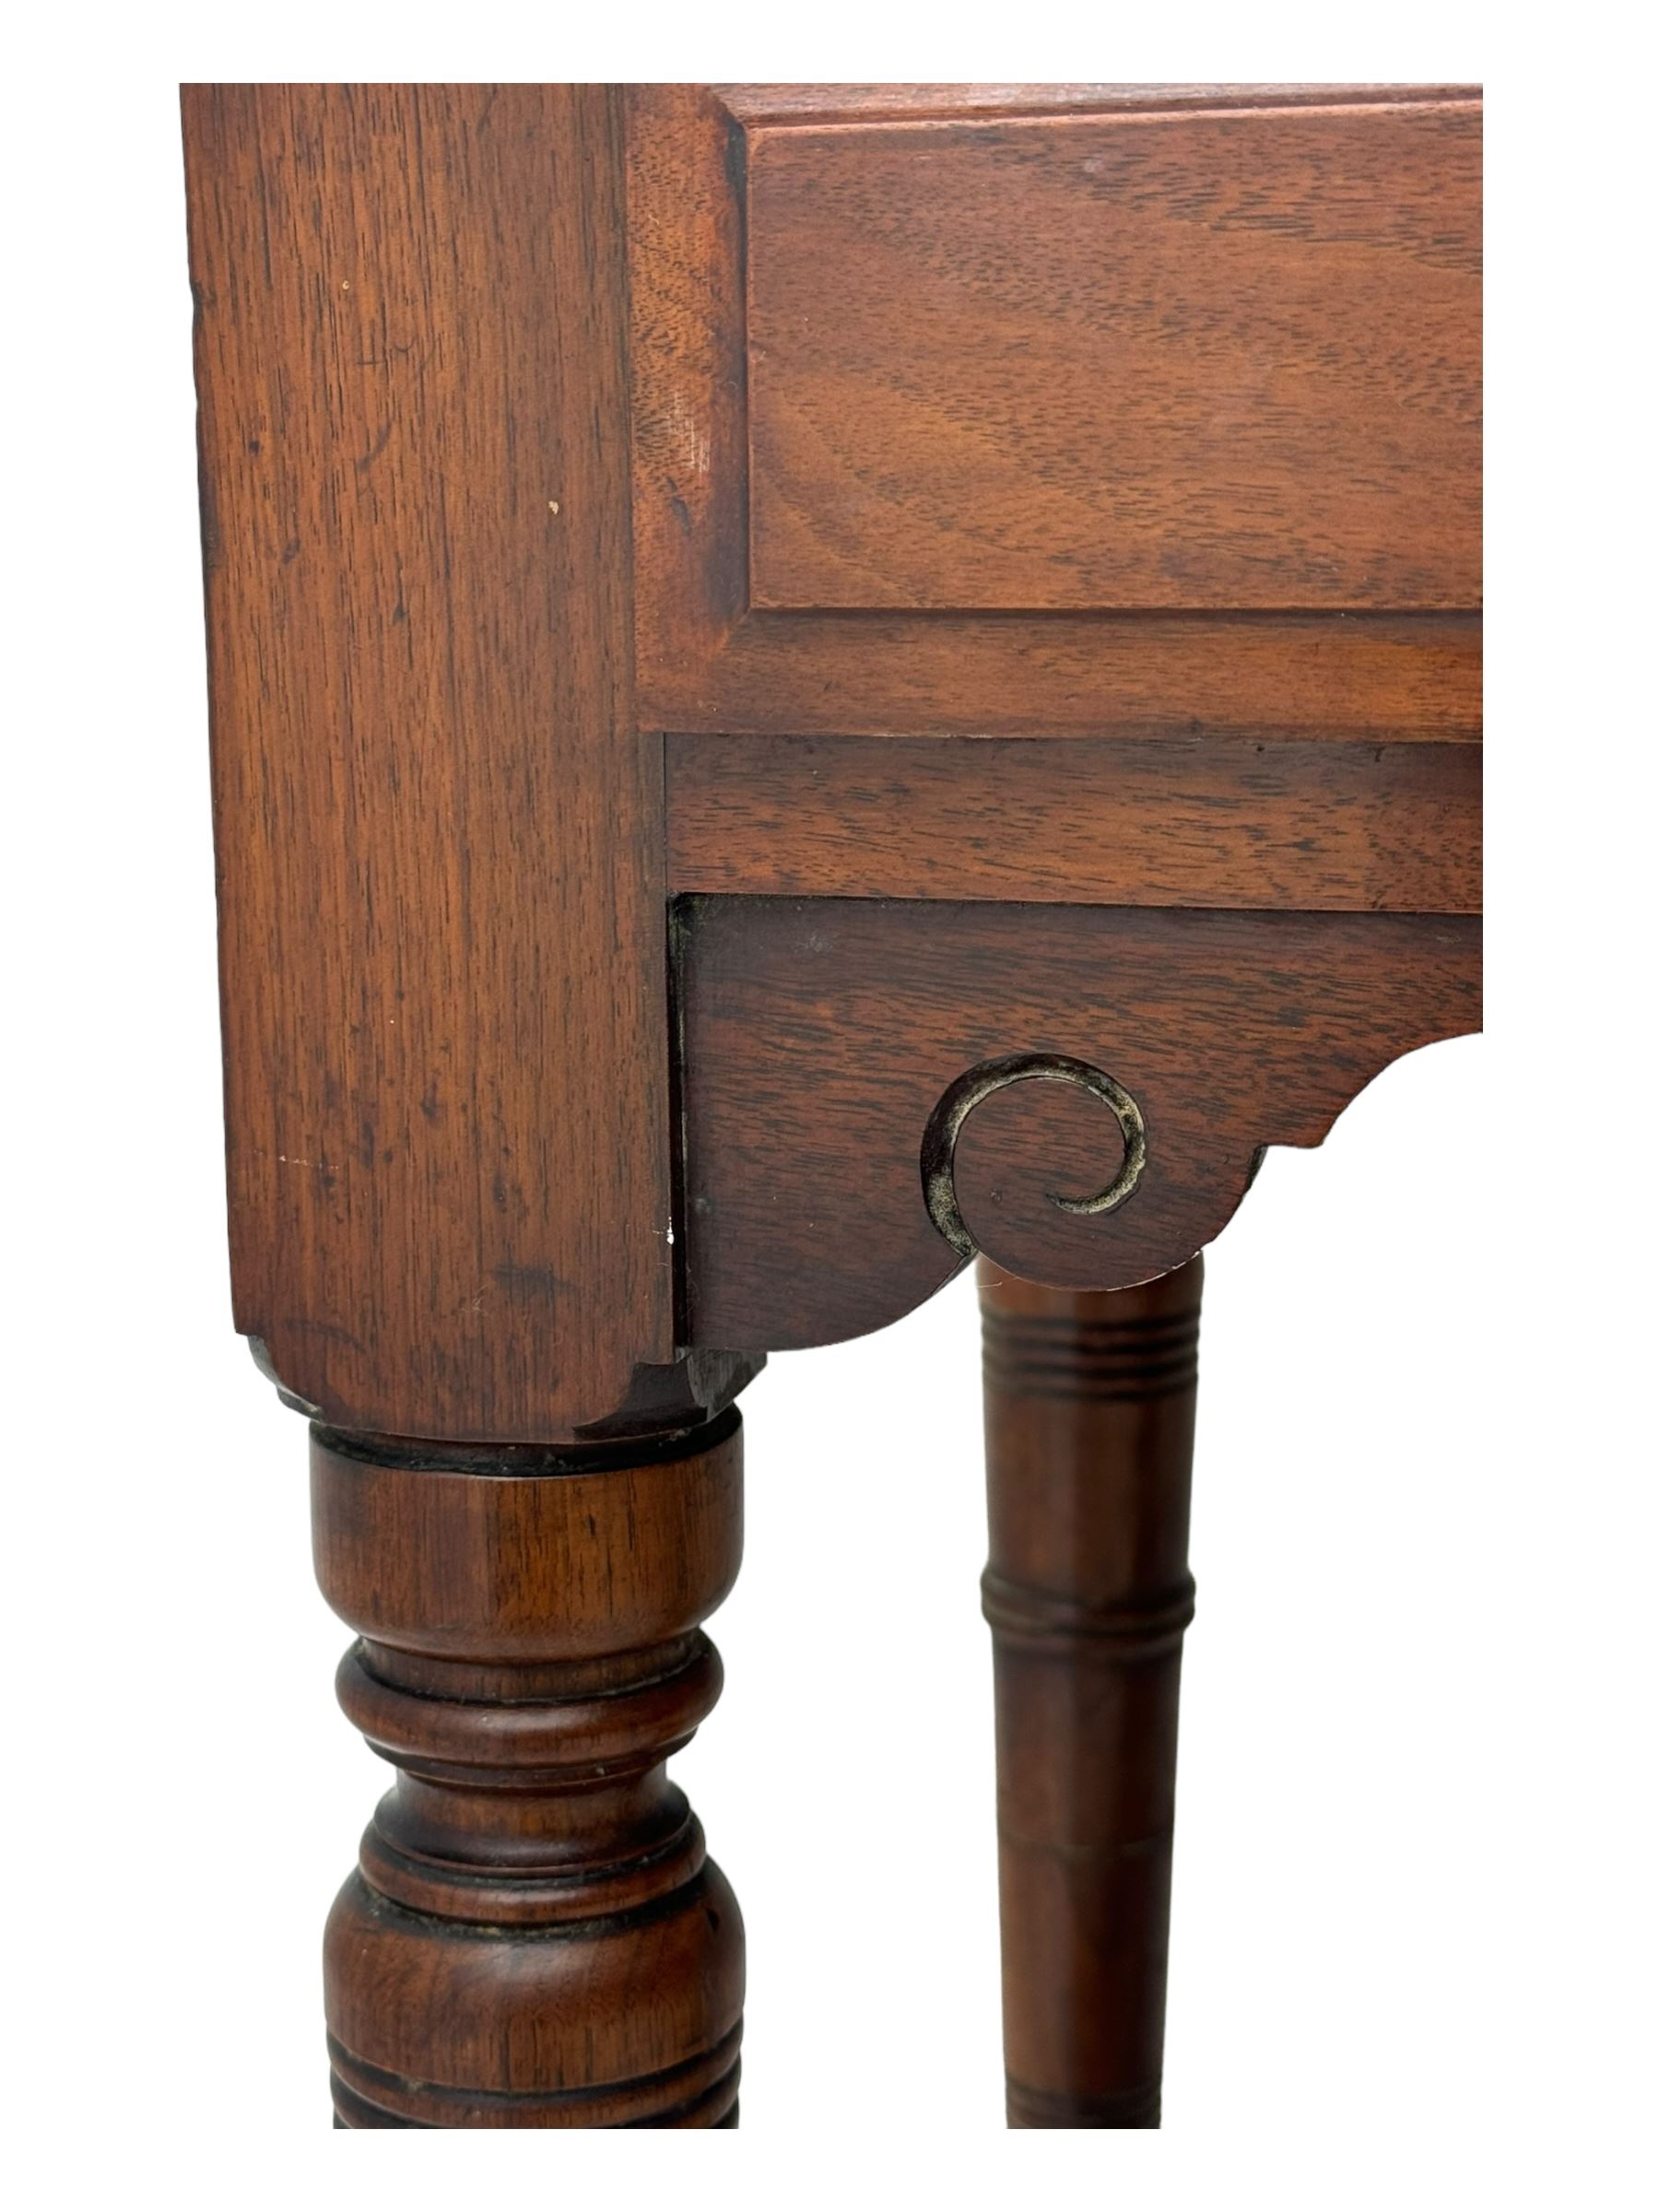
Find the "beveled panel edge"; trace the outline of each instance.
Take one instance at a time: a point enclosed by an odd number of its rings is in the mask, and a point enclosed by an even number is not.
[[[688,735],[795,731],[812,735],[1059,736],[1206,731],[1247,736],[1342,735],[1401,740],[1479,737],[1482,727],[1481,618],[1477,611],[1410,615],[1385,610],[1301,616],[1261,612],[754,611],[748,603],[747,361],[744,297],[747,136],[766,110],[745,96],[770,88],[641,84],[626,88],[630,258],[637,702],[642,724]],[[1368,98],[1478,96],[1479,87],[1338,88]],[[822,110],[783,104],[777,118],[821,124]]]
[[[1389,103],[1426,104],[1481,98],[1479,85],[1370,83],[1342,84],[949,84],[921,85],[710,85],[709,90],[745,128],[829,127],[841,123],[860,125],[1080,112],[1147,112]]]
[[[1478,616],[1483,599],[1480,535],[1480,99],[1384,98],[1065,108],[750,130],[745,141],[746,554],[748,617],[874,613],[947,622],[982,616],[1113,618]],[[1235,439],[1196,455],[1169,427],[1168,407],[1218,406],[1260,367],[1275,376],[1306,366],[1307,333],[1270,323],[1282,279],[1298,288],[1306,238],[1341,251],[1311,304],[1343,366],[1327,388],[1350,393],[1346,414],[1313,435],[1245,413]],[[1158,314],[1117,310],[1097,328],[1093,273],[1154,266],[1183,200],[1239,183],[1254,217],[1198,227],[1196,269],[1226,246],[1227,282],[1166,267]],[[1081,175],[1112,159],[1159,159],[1175,162],[1122,232],[1123,257],[1085,245],[1091,188]],[[1060,254],[1058,289],[1081,324],[1029,297],[1015,340],[1005,325],[1006,286],[1028,257]],[[1442,403],[1380,415],[1361,395],[1396,356]],[[1371,160],[1374,235],[1328,180]],[[1220,308],[1209,346],[1163,343],[1161,321]],[[1137,491],[1120,510],[1110,467],[1079,465],[1122,442]],[[1057,410],[1065,460],[1026,443],[1025,419]],[[1111,346],[1082,367],[1074,357],[1077,326]],[[1105,365],[1122,350],[1142,371],[1117,382]],[[1227,472],[1236,444],[1252,455],[1238,481]],[[960,259],[969,287],[939,280]],[[1411,258],[1397,283],[1388,256]],[[940,430],[961,418],[966,441]]]

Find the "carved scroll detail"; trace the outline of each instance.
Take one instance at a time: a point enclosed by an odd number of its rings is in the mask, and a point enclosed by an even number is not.
[[[928,1121],[922,1146],[921,1172],[928,1212],[939,1232],[964,1259],[974,1257],[979,1249],[961,1215],[955,1192],[954,1163],[957,1143],[969,1115],[984,1099],[1014,1084],[1031,1080],[1066,1082],[1101,1101],[1115,1117],[1124,1143],[1124,1158],[1114,1178],[1095,1195],[1072,1197],[1048,1193],[1049,1202],[1064,1212],[1087,1217],[1112,1212],[1134,1194],[1147,1163],[1147,1131],[1141,1110],[1130,1093],[1112,1077],[1085,1061],[1052,1053],[1023,1053],[981,1062],[945,1090]]]
[[[997,1265],[1030,1281],[1083,1289],[1124,1288],[1176,1269],[1218,1235],[1240,1205],[1258,1146],[1316,1146],[1341,1108],[1392,1059],[1479,1025],[1479,920],[1460,915],[1222,911],[746,896],[688,899],[679,911],[678,988],[684,1041],[686,1341],[693,1346],[790,1348],[847,1339],[896,1321],[942,1287],[977,1242]],[[1125,1159],[1109,1219],[1079,1218],[1042,1194],[1099,1188],[1120,1160],[1095,1092],[1106,1070],[1128,1084],[1142,1112],[1147,1153],[1130,1205],[1121,1199],[1133,1173]],[[1061,1088],[992,1099],[978,1123],[965,1118],[994,1087],[1053,1068]],[[1086,1156],[1091,1115],[1110,1150],[1097,1175],[1053,1165]]]

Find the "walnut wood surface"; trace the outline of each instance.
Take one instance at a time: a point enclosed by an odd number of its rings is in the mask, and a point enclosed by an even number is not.
[[[312,1508],[317,1578],[330,1604],[360,1635],[339,1669],[341,1704],[397,1773],[332,1913],[325,1941],[325,1995],[336,2113],[346,2127],[716,2127],[735,2124],[744,1970],[743,1924],[728,1886],[704,1853],[701,1829],[663,1771],[718,1698],[721,1663],[699,1625],[730,1591],[741,1553],[741,1437],[735,1411],[646,1457],[620,1450],[468,1452],[312,1431]]]
[[[1153,1284],[1102,1295],[1042,1288],[981,1261],[990,1554],[982,1592],[994,1657],[1003,1991],[1009,2124],[1017,2128],[1142,2127],[1159,2124],[1168,1953],[1181,1647],[1194,1599],[1187,1553],[1203,1260],[1198,1259]]]
[[[684,1424],[741,1386],[771,1326],[735,1337],[736,1319],[790,1312],[804,1291],[789,1251],[778,1302],[763,1294],[752,1218],[719,1260],[705,1219],[679,1218],[677,1174],[708,1204],[735,1141],[723,1124],[711,1161],[674,1163],[675,1082],[695,1101],[723,1095],[724,1067],[699,1068],[700,1028],[667,1004],[670,890],[940,899],[961,902],[1463,913],[1474,907],[1479,618],[1472,613],[771,613],[749,604],[749,323],[741,250],[757,149],[833,196],[847,139],[889,168],[899,206],[937,150],[1005,143],[994,96],[895,88],[859,132],[824,126],[849,88],[795,89],[193,88],[185,100],[203,440],[236,1315],[293,1395],[346,1427],[507,1441]],[[1220,225],[1220,253],[1319,246],[1335,200],[1286,213],[1287,181],[1333,165],[1297,134],[1354,131],[1381,176],[1394,131],[1454,127],[1444,253],[1461,269],[1469,101],[1227,89],[1027,87],[1005,104],[1020,176],[1068,204],[1067,132],[1141,132],[1164,147],[1233,143],[1274,219],[1249,220],[1197,158],[1150,173],[1135,220]],[[1026,950],[931,940],[940,992],[1003,1053],[1047,1034],[1048,943],[1035,924]],[[892,1276],[880,1241],[914,1231],[910,1189],[887,1222],[866,1212],[868,1311],[831,1295],[832,1333],[877,1325],[938,1277],[936,1237]],[[1420,156],[1397,149],[1389,218],[1422,259]],[[621,475],[631,416],[641,699],[630,692],[629,497]],[[1214,1233],[1243,1172],[1230,1130],[1227,1162],[1181,1236]],[[885,1155],[913,1112],[912,1064],[878,1072],[887,1098]],[[1187,1256],[1169,1223],[1133,1242],[1135,1269]],[[709,1303],[709,1284],[732,1265],[751,1280],[742,1298]],[[959,213],[963,268],[984,199],[945,195]],[[1033,472],[1032,498],[1062,521],[1070,492]],[[1246,1018],[1217,1030],[1217,1049],[1255,1056]],[[735,1208],[756,1218],[781,1204],[788,1175]],[[1149,1190],[1112,1233],[1158,1218]],[[545,237],[526,235],[528,204],[550,208]],[[1324,1094],[1364,1078],[1331,1063]],[[674,1266],[698,1249],[677,1310]]]
[[[1236,611],[1022,613],[1015,574],[990,596],[1006,612],[776,610],[759,606],[750,573],[751,336],[746,284],[751,151],[765,135],[768,160],[794,159],[795,133],[832,155],[837,134],[769,116],[764,89],[732,104],[698,87],[641,87],[630,93],[629,138],[639,677],[641,712],[667,730],[713,733],[1060,735],[1182,733],[1455,738],[1480,732],[1480,622],[1473,613],[1265,614],[1241,591]],[[1064,525],[1078,488],[1110,474],[1110,449],[1092,446],[1026,487],[1033,538]],[[1311,323],[1299,371],[1309,393],[1322,389],[1319,329]],[[1472,332],[1458,325],[1454,382],[1463,406]],[[1067,124],[1069,111],[1022,124],[1037,145]],[[903,141],[925,162],[912,128],[899,120],[866,135]],[[1039,358],[1023,412],[1041,413],[1045,385]],[[971,353],[976,324],[965,284],[960,337]],[[1184,539],[1171,535],[1167,557],[1177,571],[1187,558]],[[1260,157],[1266,180],[1276,174],[1265,128]],[[902,373],[893,363],[871,362],[873,379]],[[1288,104],[1274,121],[1296,123],[1300,112]],[[835,315],[833,289],[818,327]]]
[[[747,290],[751,602],[758,607],[1030,608],[1465,608],[1480,604],[1480,104],[1469,100],[1080,115],[755,131],[748,151]]]
[[[1470,88],[1453,85],[1209,83],[952,84],[935,82],[924,84],[714,84],[705,88],[747,128],[789,122],[867,124],[874,120],[934,121],[954,118],[1091,112],[1102,113],[1327,106],[1468,98]]]
[[[197,349],[235,1318],[293,1399],[328,1418],[312,1456],[319,1580],[360,1638],[339,1676],[344,1706],[398,1773],[331,1920],[325,1968],[337,2111],[345,2126],[731,2126],[744,1962],[737,1911],[663,1763],[714,1703],[720,1664],[698,1626],[731,1584],[740,1545],[735,1396],[767,1350],[850,1336],[902,1315],[978,1250],[1050,1292],[989,1277],[988,1410],[1012,2113],[1017,2125],[1149,2124],[1155,2116],[1198,1250],[1231,1216],[1267,1143],[1309,1144],[1392,1057],[1478,1024],[1477,99],[1444,87],[190,87],[183,103]]]
[[[674,1359],[659,749],[637,737],[630,691],[622,169],[617,96],[594,87],[187,87],[184,95],[192,275],[195,289],[234,1295],[238,1327],[263,1340],[284,1383],[346,1426],[465,1437],[556,1437],[621,1405],[636,1363]]]
[[[928,1214],[920,1162],[925,1131],[947,1089],[976,1065],[1021,1053],[1070,1055],[1124,1084],[1145,1114],[1148,1165],[1129,1202],[1102,1218],[1063,1213],[1051,1197],[1097,1190],[1121,1165],[1124,1143],[1100,1104],[1061,1084],[1028,1084],[989,1099],[969,1116],[956,1150],[955,1189],[974,1242],[1019,1275],[1071,1288],[1121,1288],[1178,1266],[1220,1231],[1247,1189],[1260,1146],[1318,1144],[1341,1108],[1394,1057],[1479,1025],[1480,922],[1459,916],[1350,915],[810,900],[688,899],[680,920],[679,987],[685,1037],[688,1311],[694,1341],[788,1348],[850,1336],[896,1319],[937,1288],[961,1263]],[[1412,1143],[1433,1143],[1432,1130],[1403,1136],[1405,1179]]]
[[[666,743],[668,869],[673,888],[704,893],[1006,900],[1335,911],[1479,912],[1482,751],[1476,746],[1252,741],[1233,738],[958,740],[676,736]]]

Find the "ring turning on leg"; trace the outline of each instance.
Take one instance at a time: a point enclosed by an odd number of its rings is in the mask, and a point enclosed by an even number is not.
[[[1018,2128],[1153,2127],[1159,2124],[1181,1646],[1194,1606],[1187,1550],[1202,1260],[1135,1289],[1092,1294],[1039,1288],[981,1261],[990,1535],[983,1602],[994,1637],[1005,2039],[1009,2125]]]
[[[582,1450],[430,1446],[312,1430],[313,1527],[319,1580],[332,1607],[359,1632],[338,1674],[341,1705],[397,1775],[364,1836],[359,1866],[337,1898],[325,1936],[325,1995],[337,2124],[348,2127],[712,2127],[735,2125],[744,1970],[743,1928],[735,1900],[665,1763],[712,1708],[722,1685],[719,1657],[699,1626],[731,1589],[741,1550],[741,1434],[735,1410],[653,1452],[649,1443]]]

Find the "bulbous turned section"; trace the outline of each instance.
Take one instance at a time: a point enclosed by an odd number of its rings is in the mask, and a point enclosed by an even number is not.
[[[721,1662],[699,1625],[730,1592],[741,1553],[741,1430],[735,1410],[672,1441],[571,1450],[430,1446],[312,1430],[312,1502],[317,1575],[328,1602],[359,1634],[337,1677],[343,1710],[397,1772],[330,1917],[325,1941],[325,1991],[337,2124],[350,2127],[735,2126],[744,1964],[741,1916],[683,1795],[664,1771],[719,1697]]]

